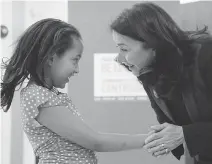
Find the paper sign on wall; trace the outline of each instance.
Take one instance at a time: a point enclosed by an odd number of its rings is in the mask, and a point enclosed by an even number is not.
[[[94,56],[94,94],[95,100],[135,100],[146,99],[146,93],[143,88],[143,87],[134,75],[123,67],[114,61],[115,57],[119,54],[115,53],[95,53]]]

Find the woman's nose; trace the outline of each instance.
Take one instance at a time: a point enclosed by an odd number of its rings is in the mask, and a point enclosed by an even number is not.
[[[120,55],[120,53],[115,59],[115,61],[119,63],[120,64],[126,64],[127,63],[126,59],[124,55]]]

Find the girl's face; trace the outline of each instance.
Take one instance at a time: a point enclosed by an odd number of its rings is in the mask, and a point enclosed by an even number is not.
[[[139,76],[140,74],[141,69],[151,64],[154,58],[154,52],[152,49],[148,48],[146,44],[143,42],[135,40],[127,36],[122,35],[114,31],[113,30],[112,36],[113,34],[113,39],[119,49],[119,55],[117,56],[117,60],[120,64],[124,64],[128,66],[130,70],[135,76]]]
[[[79,73],[79,61],[81,58],[83,51],[83,45],[80,39],[76,37],[73,37],[73,43],[72,47],[68,49],[65,53],[60,56],[59,56],[55,54],[50,62],[50,66],[49,77],[51,80],[49,81],[50,85],[55,87],[58,88],[64,88],[66,83],[68,83],[71,76],[72,76],[76,73]]]

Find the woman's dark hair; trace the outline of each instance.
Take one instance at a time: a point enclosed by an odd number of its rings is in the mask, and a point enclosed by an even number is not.
[[[155,4],[148,2],[141,3],[135,4],[132,8],[124,10],[112,23],[110,26],[111,30],[134,39],[145,43],[148,48],[153,48],[156,52],[156,57],[154,65],[150,66],[154,69],[154,78],[150,78],[152,83],[154,83],[156,90],[161,97],[167,97],[172,89],[173,84],[179,84],[182,78],[184,66],[192,62],[193,52],[192,43],[193,43],[204,38],[208,35],[207,26],[201,30],[191,31],[185,31],[181,30],[175,22],[169,15],[169,14],[160,7]],[[142,76],[137,78],[140,80],[143,78],[148,76]]]
[[[5,70],[2,81],[1,86],[1,105],[2,109],[6,112],[8,111],[11,105],[15,90],[18,85],[22,85],[25,79],[32,79],[37,85],[45,86],[44,73],[44,67],[49,58],[56,53],[59,56],[63,55],[67,49],[71,48],[73,41],[73,37],[81,38],[79,31],[73,26],[63,21],[56,19],[51,18],[47,18],[39,21],[30,26],[23,34],[18,40],[15,48],[11,58],[7,62],[3,62],[3,67]]]

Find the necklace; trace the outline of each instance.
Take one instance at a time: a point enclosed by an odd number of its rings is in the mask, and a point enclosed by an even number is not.
[[[53,86],[52,89],[50,89],[52,92],[58,95],[60,92],[57,90],[58,89]]]
[[[149,67],[145,67],[141,69],[139,73],[139,77],[140,76],[142,75],[153,71],[153,68]]]

